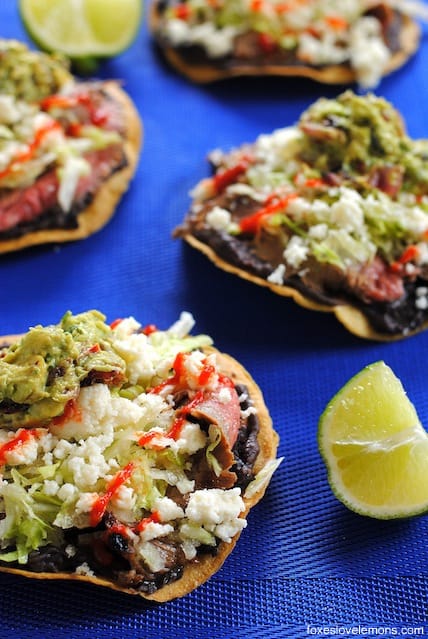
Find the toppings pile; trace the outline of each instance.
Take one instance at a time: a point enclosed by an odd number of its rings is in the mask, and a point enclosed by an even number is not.
[[[16,225],[23,227],[34,219],[56,208],[60,209],[63,215],[69,214],[74,203],[80,199],[85,202],[89,193],[94,193],[101,179],[107,177],[109,173],[124,162],[119,118],[117,105],[105,98],[101,84],[71,84],[62,89],[61,93],[45,97],[37,102],[27,102],[7,94],[0,95],[0,233],[20,232]],[[106,175],[94,177],[94,169],[99,174],[100,159],[103,155]]]
[[[80,238],[94,232],[108,220],[120,195],[125,189],[134,170],[139,144],[139,120],[130,100],[116,82],[78,81],[57,56],[29,50],[23,43],[0,39],[0,251],[14,250],[31,244]],[[99,197],[105,197],[104,206],[98,208]]]
[[[99,312],[92,311],[73,316],[68,312],[57,326],[35,327],[13,345],[4,348],[0,360],[0,563],[38,572],[59,572],[104,577],[127,589],[149,594],[181,576],[187,564],[206,554],[215,554],[220,543],[229,543],[246,526],[244,492],[258,491],[274,469],[264,466],[262,478],[256,478],[253,469],[258,453],[258,413],[243,385],[237,385],[219,369],[217,350],[201,351],[212,343],[208,336],[188,336],[194,320],[187,312],[169,329],[163,332],[150,325],[145,329],[131,317],[107,325]]]
[[[383,304],[382,314],[402,299],[414,311],[412,321],[422,323],[428,304],[428,141],[410,139],[406,134],[399,113],[386,101],[373,95],[358,96],[348,90],[336,99],[319,99],[301,117],[297,125],[259,136],[255,143],[224,153],[215,150],[210,157],[215,170],[214,176],[201,182],[193,191],[194,202],[186,223],[177,233],[192,235],[212,247],[216,254],[276,286],[295,286],[324,303],[336,304],[347,300],[362,306]],[[391,320],[391,325],[383,330],[407,332],[409,325],[399,326]]]
[[[356,0],[343,0],[339,3],[330,0],[197,0],[174,0],[162,5],[162,23],[158,31],[168,47],[181,48],[200,47],[209,59],[215,60],[230,57],[243,63],[257,63],[262,58],[278,63],[319,67],[337,65],[349,65],[353,70],[359,83],[365,87],[373,87],[379,82],[398,43],[387,43],[386,32],[397,17],[390,3]],[[399,3],[399,9],[406,10],[405,3]]]

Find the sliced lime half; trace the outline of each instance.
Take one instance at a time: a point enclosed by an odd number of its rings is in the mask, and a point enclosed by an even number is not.
[[[44,51],[56,51],[64,54],[72,60],[112,57],[126,50],[136,37],[142,18],[143,7],[142,0],[19,0],[19,10],[24,25],[31,39]]]
[[[320,418],[318,437],[319,448],[328,470],[329,481],[335,495],[349,508],[361,514],[381,519],[407,517],[428,511],[428,436],[421,424],[414,406],[410,401],[400,381],[384,362],[380,361],[366,367],[348,382],[331,400]]]

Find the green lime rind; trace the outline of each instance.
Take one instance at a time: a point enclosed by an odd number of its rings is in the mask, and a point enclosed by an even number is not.
[[[142,0],[136,0],[120,4],[120,13],[115,20],[108,1],[103,13],[95,6],[95,11],[91,10],[92,5],[101,4],[90,0],[83,0],[79,11],[75,11],[75,5],[68,0],[44,3],[46,6],[38,4],[36,0],[19,0],[19,13],[24,27],[31,40],[41,49],[48,52],[59,52],[67,56],[75,67],[86,70],[97,69],[102,60],[119,55],[129,48],[137,37],[143,14]]]
[[[318,448],[327,469],[329,484],[336,498],[351,510],[362,515],[378,519],[392,519],[413,517],[428,512],[428,436],[421,424],[414,406],[408,398],[400,381],[382,360],[366,367],[350,379],[328,403],[319,420],[318,433]]]
[[[90,76],[95,74],[98,70],[102,64],[107,58],[92,56],[83,56],[70,59],[71,64],[71,68],[74,73],[78,75],[85,76]]]

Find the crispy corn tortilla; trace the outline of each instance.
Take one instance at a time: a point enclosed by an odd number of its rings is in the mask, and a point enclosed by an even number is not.
[[[216,62],[192,65],[181,55],[180,50],[160,43],[161,50],[169,64],[180,73],[196,83],[204,84],[240,76],[275,76],[307,78],[323,84],[347,84],[354,83],[357,79],[354,71],[346,65],[332,65],[321,67],[317,67],[302,65],[260,65],[242,62],[236,62],[228,68]],[[391,57],[382,75],[386,76],[404,65],[419,47],[421,32],[419,25],[411,17],[403,14],[402,18],[403,22],[399,40],[400,48]],[[159,2],[155,0],[151,6],[149,14],[149,27],[154,36],[159,31],[161,20],[161,13],[159,9]]]
[[[142,123],[136,108],[131,99],[118,83],[113,81],[103,82],[103,88],[114,100],[120,104],[124,114],[125,134],[123,141],[123,147],[127,160],[127,165],[122,169],[115,172],[102,183],[90,205],[80,212],[77,217],[78,227],[74,229],[44,229],[29,232],[17,238],[0,240],[0,254],[20,250],[31,246],[48,243],[61,243],[85,238],[101,229],[111,219],[122,196],[126,191],[136,170],[142,141],[143,131]]]
[[[153,594],[144,593],[121,586],[106,578],[72,573],[64,573],[34,572],[0,565],[0,572],[8,573],[35,579],[47,580],[51,579],[80,581],[106,587],[124,593],[139,595],[145,599],[157,602],[166,602],[176,598],[182,597],[201,585],[220,569],[226,559],[233,549],[240,535],[240,531],[234,537],[230,543],[220,542],[216,556],[203,556],[195,563],[186,565],[181,578],[162,587]],[[212,346],[202,349],[206,354],[216,352],[217,361],[221,372],[229,377],[236,383],[242,383],[247,387],[249,396],[257,410],[259,425],[258,442],[260,449],[254,468],[255,473],[259,472],[269,461],[273,461],[276,457],[279,438],[273,427],[271,418],[268,409],[265,404],[261,390],[246,369],[231,356],[220,352]],[[245,517],[249,511],[264,495],[268,482],[265,482],[255,494],[248,498],[244,497],[245,509],[241,516]],[[20,334],[0,337],[0,348],[9,345],[20,338]]]
[[[187,231],[181,237],[194,248],[201,252],[213,262],[220,269],[263,287],[269,288],[272,292],[278,295],[291,298],[299,305],[310,310],[333,313],[341,324],[351,333],[358,337],[370,340],[390,342],[406,338],[428,328],[428,321],[416,330],[397,335],[390,335],[377,332],[371,325],[364,314],[356,307],[350,304],[330,305],[322,304],[313,300],[310,296],[306,296],[300,291],[289,286],[281,285],[270,282],[226,261],[217,255],[212,248],[198,239]]]

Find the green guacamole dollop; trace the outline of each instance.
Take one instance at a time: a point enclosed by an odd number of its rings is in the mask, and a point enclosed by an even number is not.
[[[66,313],[59,324],[45,327],[36,326],[18,340],[2,352],[0,359],[0,427],[16,428],[41,425],[53,418],[62,415],[68,402],[78,396],[82,384],[98,381],[104,376],[114,384],[125,377],[126,364],[113,349],[110,328],[105,322],[105,317],[95,310],[75,315]]]
[[[369,172],[377,167],[398,167],[403,173],[403,189],[417,194],[420,190],[425,191],[428,178],[428,141],[411,139],[407,134],[400,113],[386,100],[373,94],[361,96],[349,90],[334,99],[321,98],[306,110],[299,122],[299,128],[304,132],[303,147],[301,153],[301,159],[320,172],[339,172],[352,178]]]

